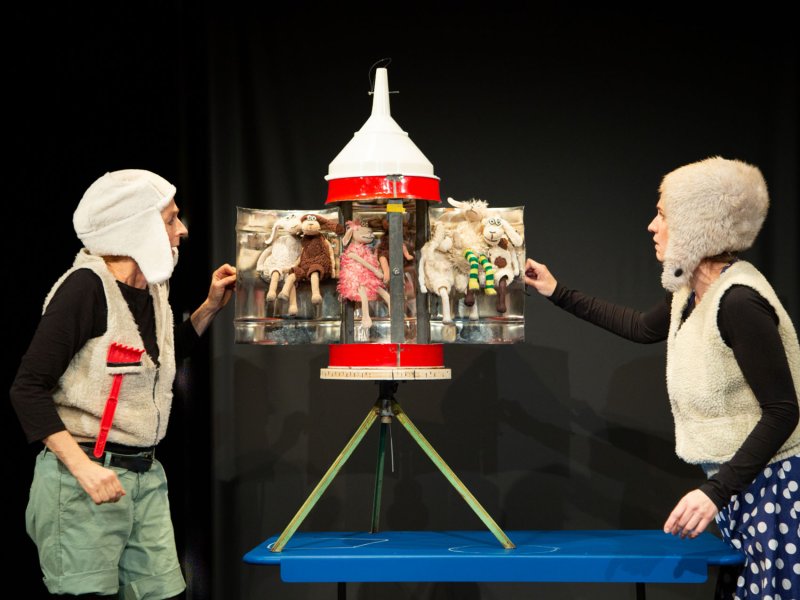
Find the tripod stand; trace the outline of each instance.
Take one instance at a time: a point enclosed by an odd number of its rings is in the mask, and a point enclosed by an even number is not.
[[[379,380],[379,396],[364,420],[350,439],[322,478],[271,548],[271,552],[281,552],[284,547],[294,534],[376,420],[380,419],[379,442],[370,533],[376,533],[378,529],[381,495],[383,481],[386,435],[389,424],[396,418],[468,504],[492,533],[505,548],[510,549],[516,547],[416,427],[410,419],[394,396],[399,384],[396,380]]]

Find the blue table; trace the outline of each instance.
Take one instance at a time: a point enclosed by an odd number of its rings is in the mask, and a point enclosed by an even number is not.
[[[706,532],[695,539],[681,539],[656,530],[614,530],[546,531],[519,530],[506,532],[516,547],[511,549],[502,548],[490,531],[388,531],[375,533],[363,532],[297,532],[279,553],[269,550],[279,536],[273,536],[244,555],[243,562],[259,565],[279,565],[282,580],[288,582],[358,582],[400,581],[503,582],[629,582],[637,584],[637,597],[644,598],[645,583],[701,583],[707,580],[709,567],[744,564],[744,556],[733,550],[713,534]]]

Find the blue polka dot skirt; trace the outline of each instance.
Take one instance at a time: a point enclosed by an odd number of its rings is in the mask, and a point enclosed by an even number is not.
[[[745,566],[721,571],[717,591],[717,598],[728,600],[756,599],[761,600],[800,600],[800,455],[769,464],[748,489],[732,497],[730,503],[717,514],[716,521],[724,541],[745,554]]]

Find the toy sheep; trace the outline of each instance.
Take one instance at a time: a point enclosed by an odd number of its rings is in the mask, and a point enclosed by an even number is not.
[[[323,303],[320,291],[320,283],[329,278],[335,277],[335,259],[332,245],[322,233],[323,229],[339,234],[343,233],[343,227],[338,223],[314,214],[306,214],[301,217],[301,253],[298,263],[286,277],[283,288],[277,297],[287,300],[299,281],[309,281],[311,285],[311,301],[314,305]]]
[[[522,236],[504,219],[500,217],[489,217],[484,219],[483,237],[488,245],[487,256],[494,268],[494,277],[497,288],[496,311],[502,314],[506,312],[506,299],[507,285],[520,275],[519,261],[516,249],[522,246]]]
[[[301,244],[299,236],[301,229],[301,220],[297,214],[288,214],[277,219],[274,224],[269,238],[265,242],[266,247],[257,260],[256,269],[259,275],[269,286],[266,298],[268,302],[276,301],[279,282],[299,264],[301,252]],[[297,315],[296,290],[293,285],[290,289],[288,315]]]
[[[422,247],[418,266],[420,291],[424,293],[436,293],[441,299],[442,324],[453,324],[450,303],[450,295],[453,290],[466,289],[467,285],[467,276],[464,272],[454,269],[451,254],[453,239],[448,234],[445,224],[437,221],[432,224],[432,236]],[[470,319],[478,319],[476,303],[471,310]]]
[[[345,249],[340,258],[340,266],[337,285],[337,291],[342,299],[361,302],[361,325],[364,330],[368,330],[372,324],[369,308],[369,302],[375,300],[380,296],[389,307],[391,297],[385,288],[383,278],[384,274],[379,264],[377,256],[371,245],[375,237],[373,231],[368,227],[354,221],[348,221],[346,230],[342,242]]]
[[[488,247],[482,235],[482,220],[488,216],[488,202],[478,199],[471,199],[467,201],[457,201],[452,198],[448,198],[448,203],[452,206],[459,209],[458,217],[445,220],[453,241],[453,246],[449,252],[455,267],[468,275],[468,283],[464,302],[468,306],[472,306],[474,302],[474,291],[480,289],[479,270],[483,267],[484,277],[484,292],[488,295],[495,295],[493,267],[486,254]]]

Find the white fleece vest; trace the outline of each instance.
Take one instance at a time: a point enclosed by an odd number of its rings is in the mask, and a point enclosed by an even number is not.
[[[159,350],[159,367],[145,351],[138,366],[110,366],[107,362],[109,345],[115,342],[141,349],[144,345],[134,318],[116,282],[101,257],[93,256],[83,249],[78,254],[71,268],[54,284],[44,303],[45,309],[55,292],[69,274],[80,268],[89,268],[102,279],[108,310],[107,330],[103,335],[89,340],[75,355],[62,376],[53,395],[58,413],[70,433],[77,437],[95,439],[98,434],[101,420],[115,373],[124,373],[108,441],[133,446],[147,447],[156,445],[165,435],[171,407],[175,365],[172,312],[168,302],[168,283],[148,286],[155,312],[156,337]]]
[[[676,452],[679,457],[691,464],[726,462],[731,458],[760,419],[761,409],[755,396],[743,377],[732,351],[725,343],[718,329],[717,318],[720,302],[726,290],[735,284],[746,285],[754,289],[771,304],[779,320],[778,329],[789,364],[796,394],[800,393],[800,348],[796,332],[788,315],[770,284],[750,263],[740,260],[735,263],[714,282],[683,324],[680,318],[691,292],[686,286],[673,295],[669,335],[667,343],[667,385],[676,431]],[[800,427],[799,425],[770,462],[800,453]]]

